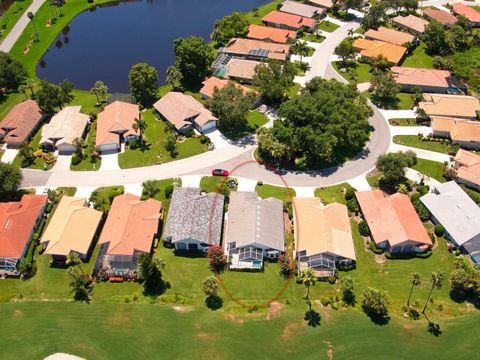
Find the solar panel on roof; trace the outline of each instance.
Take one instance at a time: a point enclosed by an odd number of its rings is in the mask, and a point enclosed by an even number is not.
[[[267,57],[270,51],[266,49],[251,49],[248,54],[253,56],[262,57]]]

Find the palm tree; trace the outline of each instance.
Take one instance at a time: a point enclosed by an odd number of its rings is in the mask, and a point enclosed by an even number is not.
[[[183,78],[183,76],[181,72],[174,66],[169,66],[166,71],[166,81],[171,85],[174,90],[178,89],[180,83]]]
[[[23,93],[26,99],[28,100],[28,96],[26,90],[27,90],[27,86],[23,84],[21,85],[19,85],[18,90],[19,92]]]
[[[202,289],[206,296],[211,297],[217,296],[219,287],[216,279],[214,276],[210,276],[203,281],[202,285]]]
[[[108,92],[108,87],[103,83],[105,82],[98,80],[100,81],[96,81],[94,85],[90,91],[92,94],[96,95],[97,99],[97,104],[101,103],[100,102],[100,98],[103,100],[101,101],[105,101],[105,96]]]
[[[89,275],[84,272],[81,266],[77,266],[75,267],[71,267],[67,270],[67,274],[73,279],[70,285],[72,287],[72,291],[74,295],[74,299],[78,301],[87,301],[87,302],[91,299],[91,295],[93,291],[94,283],[93,278]]]
[[[410,306],[410,302],[414,287],[420,285],[421,283],[421,277],[419,273],[417,272],[413,272],[411,275],[410,281],[411,283],[411,287],[407,303],[408,308]]]
[[[317,277],[313,269],[309,268],[303,271],[302,272],[301,277],[301,281],[305,286],[307,289],[306,299],[309,300],[310,288],[312,286],[314,286],[317,279]]]
[[[68,256],[67,255],[66,264],[68,266],[75,266],[81,263],[81,260],[77,252],[70,252]]]
[[[31,95],[34,97],[35,97],[34,86],[34,82],[30,79],[29,78],[26,82],[25,86],[31,91]]]
[[[155,180],[148,180],[144,182],[143,183],[143,193],[150,198],[154,197],[159,191],[159,189]]]
[[[349,37],[352,37],[354,35],[354,31],[353,28],[351,28],[347,31],[349,32],[347,33]]]
[[[142,140],[143,136],[143,134],[147,127],[147,124],[145,120],[136,118],[134,120],[134,125],[133,123],[132,127],[134,130],[139,132],[139,136]]]
[[[445,279],[445,275],[443,272],[433,271],[431,277],[431,283],[432,285],[426,301],[424,306],[422,310],[422,314],[425,314],[427,308],[428,302],[429,302],[434,288],[440,289],[442,286]]]
[[[19,154],[24,157],[25,161],[28,163],[32,159],[34,155],[33,152],[33,148],[29,145],[27,141],[23,141],[18,148]]]
[[[298,39],[296,39],[292,46],[292,51],[297,54],[300,55],[300,63],[303,63],[303,56],[309,55],[308,54],[309,48],[305,42]]]
[[[82,155],[83,151],[83,147],[84,149],[86,145],[85,139],[81,138],[78,137],[73,140],[72,144],[75,148],[75,150],[78,155]]]
[[[39,33],[38,33],[36,25],[34,20],[34,16],[33,12],[29,12],[28,11],[27,16],[31,21],[33,25],[36,37],[36,41],[39,41]]]

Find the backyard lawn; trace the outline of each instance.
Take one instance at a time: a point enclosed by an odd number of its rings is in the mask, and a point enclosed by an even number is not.
[[[199,138],[184,138],[182,142],[177,141],[176,150],[178,154],[174,158],[165,148],[165,141],[167,124],[161,120],[154,114],[153,110],[149,110],[142,113],[142,117],[146,121],[147,125],[144,136],[147,143],[146,149],[139,148],[134,150],[128,149],[118,157],[120,168],[131,168],[135,167],[148,166],[156,164],[164,163],[189,157],[203,152],[207,150],[206,144],[201,144]]]
[[[250,23],[253,24],[263,25],[262,21],[261,19],[265,16],[272,11],[277,10],[277,6],[282,3],[283,0],[275,0],[271,2],[257,8],[247,13],[247,17]]]
[[[405,59],[402,64],[403,67],[426,68],[433,68],[433,58],[425,53],[425,44],[421,43],[414,51],[414,52]]]
[[[439,162],[418,158],[417,159],[417,164],[414,166],[412,168],[426,175],[431,178],[436,180],[442,183],[447,181],[443,176],[443,173],[445,166],[444,164]]]
[[[267,184],[258,185],[254,188],[259,197],[264,198],[273,197],[281,200],[285,203],[292,201],[292,197],[296,196],[295,190],[290,188],[275,186]]]
[[[432,151],[446,154],[455,153],[458,151],[459,147],[456,145],[443,144],[442,142],[430,141],[425,141],[421,140],[415,135],[396,135],[393,139],[394,143],[401,145],[409,146],[413,147]]]
[[[323,203],[329,203],[338,202],[342,204],[346,204],[346,201],[344,197],[344,192],[346,189],[353,188],[347,183],[341,183],[341,184],[320,188],[315,189],[315,196],[321,199]]]
[[[332,32],[339,28],[340,26],[334,23],[327,20],[324,20],[320,22],[320,23],[317,27],[318,30],[321,30],[327,32]]]

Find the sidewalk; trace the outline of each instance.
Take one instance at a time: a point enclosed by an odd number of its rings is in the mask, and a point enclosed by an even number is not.
[[[443,163],[444,162],[450,162],[450,155],[431,151],[417,148],[400,145],[392,143],[389,149],[389,152],[408,151],[412,151],[416,153],[419,158],[435,161]]]

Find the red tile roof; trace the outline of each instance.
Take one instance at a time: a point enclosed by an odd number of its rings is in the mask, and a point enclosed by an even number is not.
[[[162,206],[161,202],[153,199],[142,201],[138,196],[127,193],[114,198],[112,205],[99,240],[99,244],[104,244],[109,243],[106,255],[132,255],[136,251],[147,252],[148,254],[151,250],[153,238],[157,234],[159,225],[160,213]]]
[[[47,200],[47,195],[24,195],[20,202],[14,202],[0,203],[0,257],[20,258],[23,254],[23,252],[29,241],[37,220],[46,204]]]
[[[289,39],[294,39],[297,35],[296,31],[275,28],[259,25],[253,24],[249,26],[249,31],[247,37],[253,39],[276,42],[277,43],[287,43]]]
[[[203,86],[200,90],[200,94],[212,99],[215,88],[220,90],[227,86],[229,82],[232,82],[231,80],[221,79],[215,77],[211,77],[206,80],[202,82]],[[254,93],[257,94],[256,91],[247,87],[233,82],[235,84],[235,86],[242,90],[243,94],[246,95],[250,93]]]
[[[363,214],[370,228],[374,241],[378,244],[387,241],[392,247],[409,241],[419,244],[433,245],[408,196],[399,193],[386,197],[381,190],[376,189],[370,191],[356,192],[356,196],[361,208]]]
[[[462,3],[455,3],[452,5],[452,9],[455,14],[461,15],[468,19],[469,21],[478,23],[479,21],[480,23],[480,12],[473,8]]]
[[[442,10],[431,8],[427,8],[423,10],[424,15],[441,23],[444,25],[451,25],[455,24],[458,20],[455,16],[449,13]]]
[[[451,76],[450,72],[446,70],[441,70],[422,68],[417,68],[403,67],[393,66],[391,69],[394,75],[395,81],[400,84],[418,86],[427,86],[449,88],[449,79]]]
[[[5,134],[4,142],[12,144],[19,144],[27,140],[29,136],[42,118],[42,113],[37,103],[33,100],[26,100],[14,106],[2,121],[0,124],[0,135]]]
[[[138,133],[132,127],[136,119],[140,118],[139,106],[137,105],[119,101],[115,101],[105,107],[103,111],[98,114],[97,124],[96,143],[97,146],[119,142],[119,135],[113,132],[122,132],[124,136],[135,135]]]
[[[272,11],[264,17],[262,19],[263,22],[268,22],[270,23],[284,25],[292,28],[299,29],[303,27],[307,27],[309,28],[315,25],[317,23],[314,19],[303,17],[296,15],[285,13],[278,11]]]

